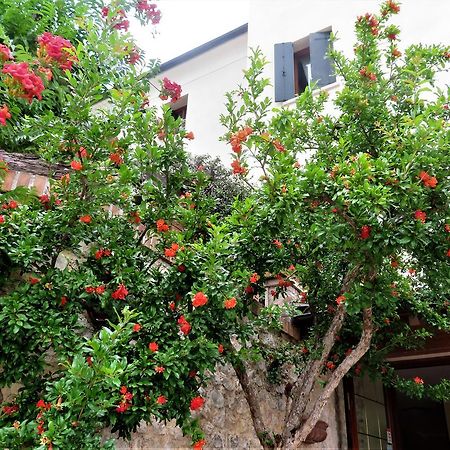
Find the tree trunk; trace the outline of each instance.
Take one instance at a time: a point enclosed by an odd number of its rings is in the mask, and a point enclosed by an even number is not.
[[[258,389],[253,382],[249,380],[247,371],[243,362],[233,362],[233,367],[242,388],[249,407],[254,428],[257,436],[264,450],[271,450],[275,448],[275,444],[272,433],[266,428],[260,407],[258,395]]]
[[[364,355],[369,349],[373,333],[372,310],[370,307],[363,310],[363,331],[359,342],[355,349],[346,357],[333,373],[319,396],[313,405],[309,414],[300,426],[288,440],[283,442],[282,448],[286,450],[291,450],[300,448],[316,424],[319,420],[323,410],[329,399],[345,375]]]

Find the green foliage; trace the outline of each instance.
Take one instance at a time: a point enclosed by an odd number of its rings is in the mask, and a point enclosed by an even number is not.
[[[325,93],[307,89],[292,108],[274,108],[265,95],[269,82],[261,77],[266,63],[259,50],[254,52],[242,86],[227,95],[227,115],[222,117],[234,154],[233,169],[238,181],[231,181],[215,161],[205,161],[205,171],[195,170],[184,148],[187,137],[180,120],[173,119],[169,107],[147,107],[149,79],[127,64],[132,44],[128,36],[110,25],[115,10],[102,19],[97,8],[73,28],[75,61],[72,71],[52,64],[53,80],[46,83],[42,101],[25,102],[2,76],[0,86],[1,104],[8,104],[12,116],[0,127],[1,145],[33,151],[50,162],[70,165],[70,176],[52,180],[49,194],[39,198],[32,192],[0,193],[0,269],[0,386],[20,385],[19,393],[0,414],[0,441],[10,448],[113,448],[113,443],[101,443],[101,430],[108,427],[128,438],[141,422],[174,420],[197,443],[204,437],[190,405],[218,363],[230,362],[242,369],[244,360],[268,362],[270,382],[281,383],[290,367],[299,375],[311,361],[320,361],[324,337],[337,311],[344,311],[344,325],[318,374],[331,374],[356,347],[362,332],[362,310],[372,308],[375,331],[370,350],[351,372],[357,374],[365,368],[392,376],[383,359],[392,348],[415,346],[438,329],[449,331],[448,300],[450,292],[449,235],[449,159],[448,96],[433,85],[437,69],[447,68],[449,48],[414,46],[395,59],[389,14],[380,14],[376,34],[363,17],[356,26],[359,42],[352,60],[335,51],[331,55],[345,86],[334,101],[334,114],[326,114],[330,101]],[[37,2],[28,2],[17,39],[33,43],[40,24],[52,22],[55,33],[64,20],[54,22],[55,10],[65,14],[65,3],[57,3],[33,29],[29,21]],[[280,332],[283,315],[311,321],[302,341],[277,345],[267,337]],[[447,399],[448,383],[429,388],[416,381],[391,379],[420,396],[423,391]],[[34,49],[17,46],[13,48],[17,61],[35,61]],[[426,327],[414,332],[402,317],[415,314]],[[268,445],[274,445],[270,430],[259,436]],[[114,6],[130,11],[132,1],[114,2]],[[2,17],[0,23],[15,36],[11,23]],[[252,187],[241,197],[243,183]],[[256,164],[254,179],[246,174]],[[232,209],[227,202],[237,194]],[[4,11],[13,11],[14,1]]]

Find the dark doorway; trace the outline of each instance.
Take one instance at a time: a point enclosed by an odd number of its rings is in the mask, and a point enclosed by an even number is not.
[[[450,404],[431,400],[427,398],[419,399],[411,398],[398,391],[391,391],[391,413],[393,421],[393,430],[395,437],[394,450],[422,450],[426,449],[441,450],[450,450]],[[412,379],[417,376],[421,377],[427,385],[433,385],[445,378],[450,379],[450,365],[441,365],[437,366],[398,369],[397,374],[406,379]]]
[[[396,405],[398,425],[398,439],[402,450],[422,450],[426,449],[441,450],[450,450],[450,443],[444,406],[442,402],[437,402],[427,399],[412,399],[401,393],[396,392]]]

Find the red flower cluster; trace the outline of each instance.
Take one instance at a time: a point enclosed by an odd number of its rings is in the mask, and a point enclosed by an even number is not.
[[[37,402],[36,407],[43,410],[49,410],[51,407],[52,406],[51,403],[47,403],[43,400],[41,399]]]
[[[124,10],[120,9],[115,16],[111,19],[114,24],[113,27],[114,29],[127,31],[129,27],[129,20],[126,19],[126,14]],[[104,17],[108,16],[109,12],[109,8],[106,8],[107,10],[106,14],[104,14]]]
[[[139,212],[135,211],[130,213],[130,221],[136,224],[142,223],[141,222],[142,220],[139,214]]]
[[[10,88],[10,93],[19,97],[27,99],[30,104],[35,96],[40,101],[42,98],[42,92],[44,89],[44,85],[41,78],[34,73],[26,62],[20,63],[9,63],[4,65],[2,72],[11,76],[10,80],[6,79],[5,82]]]
[[[192,302],[193,307],[199,307],[203,306],[208,302],[208,298],[202,291],[198,292],[194,295]]]
[[[218,351],[221,355],[224,351],[224,346],[221,344],[219,344],[218,347]]]
[[[240,154],[242,150],[242,142],[246,141],[249,135],[253,133],[253,129],[252,128],[247,126],[243,129],[239,131],[232,135],[230,139],[230,143],[232,147],[233,152]]]
[[[111,250],[107,249],[100,249],[95,252],[95,259],[99,260],[100,259],[105,256],[107,257],[111,255]]]
[[[426,187],[435,188],[438,182],[436,178],[431,176],[425,171],[421,171],[419,174],[419,177]]]
[[[176,83],[171,81],[166,77],[164,77],[162,82],[161,91],[159,96],[161,100],[166,100],[170,97],[171,98],[171,102],[175,102],[179,99],[181,95],[182,89],[180,85]]]
[[[166,232],[169,230],[169,226],[165,221],[164,219],[158,219],[156,222],[157,231],[160,232]]]
[[[361,227],[360,234],[360,238],[364,240],[369,238],[371,233],[371,227],[367,225],[365,225]]]
[[[124,284],[119,284],[118,288],[111,294],[112,298],[118,300],[124,300],[127,295],[128,295],[128,291],[125,286]]]
[[[37,53],[39,58],[43,58],[46,63],[56,63],[61,70],[71,70],[74,62],[79,61],[74,53],[75,49],[71,42],[59,36],[54,35],[48,32],[44,32],[38,39],[39,46]]]
[[[166,402],[167,404],[167,400],[165,396],[161,395],[157,397],[156,402],[161,405],[165,404]]]
[[[367,78],[371,81],[376,81],[377,77],[375,73],[369,71],[367,67],[363,67],[359,72],[359,74],[363,77]]]
[[[156,373],[163,373],[165,370],[166,369],[162,366],[156,366],[154,370],[155,370]]]
[[[105,291],[105,286],[101,285],[96,287],[90,286],[86,287],[85,290],[88,294],[92,294],[94,293],[100,295],[102,295]]]
[[[191,327],[190,323],[186,320],[184,316],[183,315],[178,319],[178,323],[180,327],[180,331],[185,335],[189,334],[190,330],[191,332]]]
[[[193,450],[203,450],[203,448],[206,444],[206,440],[202,439],[193,444]]]
[[[3,215],[0,215],[0,224],[4,223],[5,221],[5,219]]]
[[[2,409],[5,414],[7,415],[11,415],[18,411],[19,410],[19,406],[17,405],[10,405],[12,406],[5,405]]]
[[[148,346],[150,351],[153,352],[157,352],[159,348],[159,345],[155,342],[150,342]]]
[[[254,273],[250,276],[249,281],[250,279],[250,283],[257,283],[260,278],[260,276],[256,273]]]
[[[392,0],[388,0],[385,5],[383,9],[382,14],[385,15],[389,12],[396,14],[400,11],[400,6]]]
[[[12,60],[13,58],[12,54],[10,50],[6,45],[2,44],[0,44],[0,61]]]
[[[159,23],[161,18],[161,14],[160,10],[156,9],[158,5],[154,4],[148,4],[148,0],[139,0],[136,5],[136,10],[144,12],[148,20],[154,25],[158,24]]]
[[[420,210],[416,210],[414,214],[415,219],[421,221],[419,222],[425,223],[425,222],[427,218],[427,214],[424,212]]]
[[[128,56],[128,63],[132,65],[134,65],[137,63],[138,63],[141,58],[141,53],[138,48],[134,47],[133,47],[129,53]]]
[[[414,383],[419,384],[417,385],[422,385],[424,384],[424,380],[421,378],[417,376],[418,377],[416,377],[413,379]]]
[[[277,248],[281,249],[283,246],[283,245],[279,240],[275,239],[274,238],[273,243]]]
[[[281,274],[277,274],[276,277],[278,281],[278,286],[283,287],[281,288],[286,288],[292,286],[292,282],[284,279],[282,275]]]
[[[190,405],[190,409],[193,411],[199,409],[203,406],[204,402],[204,400],[201,396],[197,396],[192,399]]]
[[[330,370],[334,370],[336,366],[332,361],[328,361],[327,363],[326,361],[326,368]]]
[[[235,297],[231,297],[233,298],[227,299],[224,301],[224,305],[225,309],[232,309],[236,307],[237,302]]]
[[[336,300],[337,305],[339,305],[344,302],[346,301],[346,299],[345,295],[341,295],[337,297]]]
[[[120,394],[122,395],[122,399],[118,407],[116,408],[116,412],[120,413],[124,413],[125,412],[132,406],[132,402],[133,394],[129,392],[126,386],[122,386],[120,389]]]
[[[363,23],[363,22],[369,27],[372,34],[372,35],[376,36],[380,33],[378,28],[379,22],[375,16],[371,14],[367,13],[363,16],[359,16],[357,20],[358,20],[358,23]]]
[[[283,153],[285,152],[285,148],[284,147],[278,140],[274,140],[272,143],[278,152]]]
[[[190,132],[187,132],[184,137],[189,140],[193,140],[195,137],[194,138],[194,134],[191,130]]]
[[[88,224],[91,223],[92,219],[90,215],[83,215],[85,216],[81,216],[79,219],[80,222]]]
[[[179,245],[177,243],[173,243],[170,248],[166,248],[164,252],[165,256],[169,258],[175,257],[179,249]]]
[[[141,328],[142,328],[140,324],[134,324],[133,328],[133,332],[139,332]]]
[[[123,158],[119,152],[114,152],[109,155],[109,157],[110,161],[114,164],[118,166],[120,166],[122,163],[123,165]]]
[[[77,160],[72,160],[70,164],[72,169],[76,171],[79,171],[83,169],[83,166],[81,162]]]
[[[4,126],[6,126],[6,120],[11,118],[11,115],[9,111],[8,106],[4,105],[2,106],[4,107],[0,108],[0,124]]]
[[[231,166],[233,170],[233,174],[243,174],[243,175],[247,173],[247,169],[243,166],[241,165],[239,160],[234,160],[231,164]]]
[[[18,206],[19,205],[17,201],[14,200],[10,200],[8,203],[2,204],[2,209],[6,210],[7,209],[16,209]]]

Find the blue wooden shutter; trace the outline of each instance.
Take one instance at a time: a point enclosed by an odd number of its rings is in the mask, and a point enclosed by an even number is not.
[[[330,38],[330,32],[319,32],[310,34],[310,51],[311,73],[311,83],[317,82],[316,86],[320,88],[336,81],[336,77],[334,71],[331,60],[326,55],[331,44],[329,40]]]
[[[274,78],[275,100],[277,102],[281,102],[293,98],[295,95],[294,80],[294,58],[293,43],[290,42],[286,43],[275,44],[274,49],[274,63],[275,69]]]

